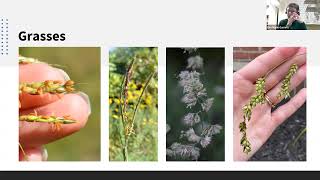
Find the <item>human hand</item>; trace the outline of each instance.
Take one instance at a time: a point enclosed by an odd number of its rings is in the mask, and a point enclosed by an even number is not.
[[[238,71],[234,73],[233,78],[234,90],[233,88],[234,99],[233,106],[234,112],[233,143],[234,155],[234,160],[248,160],[267,140],[271,135],[274,130],[303,105],[306,99],[306,88],[301,89],[295,96],[291,98],[289,102],[277,108],[275,111],[271,112],[271,107],[267,102],[261,105],[257,105],[252,111],[251,120],[247,124],[247,137],[251,144],[251,151],[247,154],[243,152],[243,148],[240,143],[240,140],[242,136],[239,129],[239,125],[243,120],[243,114],[242,107],[250,101],[250,97],[255,94],[255,81],[259,78],[264,77],[267,73],[265,88],[266,94],[274,105],[278,104],[282,99],[276,98],[281,89],[282,81],[286,75],[290,67],[294,63],[298,65],[297,73],[294,74],[291,81],[290,91],[306,79],[306,48],[275,48],[258,57],[254,60]]]
[[[294,15],[294,19],[297,20],[301,19],[300,18],[300,16],[296,13],[292,14]]]
[[[39,115],[51,116],[52,115],[60,117],[69,116],[76,121],[76,123],[70,124],[58,124],[35,122],[31,122],[19,121],[19,142],[27,157],[25,157],[21,149],[19,151],[19,160],[39,161],[47,159],[47,153],[43,146],[44,145],[62,138],[78,131],[84,127],[91,112],[89,99],[87,95],[79,92],[80,93],[75,93],[55,95],[54,94],[32,95],[24,93],[19,95],[19,99],[21,106],[19,109],[19,116],[36,112]],[[70,78],[64,71],[52,67],[44,63],[27,64],[19,65],[19,82],[42,82],[48,80],[57,80],[65,82]],[[60,127],[58,129],[54,129],[55,124]]]
[[[293,14],[293,18],[296,22],[297,21],[301,23],[302,21],[300,19],[299,13],[298,15],[295,11]]]
[[[302,22],[300,20],[300,16],[295,12],[291,13],[293,14],[288,18],[287,26],[291,26],[294,21],[297,21]]]

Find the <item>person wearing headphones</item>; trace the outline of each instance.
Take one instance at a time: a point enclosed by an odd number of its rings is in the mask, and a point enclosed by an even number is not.
[[[277,29],[280,30],[307,30],[306,24],[302,21],[300,19],[299,5],[295,3],[290,3],[286,9],[286,13],[288,17],[289,18],[281,20],[279,24]]]

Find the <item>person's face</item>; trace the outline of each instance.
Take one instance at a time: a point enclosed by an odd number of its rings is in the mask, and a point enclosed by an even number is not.
[[[291,16],[297,16],[298,14],[298,13],[297,9],[290,7],[287,12],[287,13],[289,19]]]

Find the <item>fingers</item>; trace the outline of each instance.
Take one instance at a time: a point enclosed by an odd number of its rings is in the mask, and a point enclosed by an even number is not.
[[[40,147],[31,148],[27,148],[19,149],[19,161],[46,161],[48,157],[48,155],[47,151],[44,147],[38,146]]]
[[[302,106],[306,100],[306,88],[304,88],[300,90],[298,94],[296,94],[292,99],[291,97],[290,101],[280,107],[275,111],[272,113],[272,117],[273,127],[275,128],[285,121],[288,118]]]
[[[61,69],[57,69],[52,67],[47,64],[43,63],[35,63],[33,64],[19,65],[19,82],[42,82],[48,80],[59,80],[63,82],[64,82],[70,79],[69,78],[67,74],[63,71]],[[48,104],[59,99],[60,98],[56,95],[45,94],[41,95],[31,95],[24,93],[23,93],[19,95],[19,99],[21,104],[21,109],[19,110],[22,110],[43,105]]]
[[[50,66],[50,65],[43,63],[32,63],[34,64],[19,65],[19,81],[22,82],[36,82],[48,80],[57,80],[66,81],[64,80],[69,77],[65,74],[65,72],[61,72],[61,70]]]
[[[293,56],[298,52],[299,48],[295,47],[278,47],[280,48],[275,48],[259,56],[237,72],[238,73],[243,77],[247,79],[253,83],[259,78],[264,76],[271,70],[275,67],[279,65],[284,61]]]
[[[300,48],[298,52],[289,60],[285,62],[281,65],[268,74],[266,78],[266,88],[265,86],[266,91],[268,91],[275,86],[280,82],[281,82],[286,75],[291,65],[295,63],[296,64],[300,67],[306,64],[306,49],[304,48]]]
[[[36,147],[57,140],[61,138],[69,135],[79,130],[84,127],[87,121],[88,117],[91,112],[88,96],[83,93],[79,93],[75,94],[66,94],[60,99],[44,106],[39,107],[34,110],[40,115],[45,115],[49,116],[52,115],[60,117],[68,115],[78,122],[71,124],[59,124],[30,122],[20,121],[19,136],[19,140],[21,144],[25,147]],[[21,114],[29,114],[35,111],[30,109],[21,112]]]
[[[306,78],[306,64],[302,65],[292,77],[290,86],[289,91],[290,91],[296,87],[303,82]],[[269,91],[268,90],[267,95],[270,99],[272,103],[276,105],[277,104],[285,97],[278,98],[277,96],[281,89],[282,83],[283,82],[279,82],[276,86]]]

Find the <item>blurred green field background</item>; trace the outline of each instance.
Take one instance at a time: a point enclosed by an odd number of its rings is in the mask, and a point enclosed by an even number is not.
[[[158,53],[157,48],[139,48],[134,47],[124,48],[112,48],[109,53],[109,124],[109,157],[110,161],[124,161],[120,139],[124,137],[123,128],[120,111],[120,99],[121,85],[123,77],[126,73],[126,70],[134,57],[136,59],[132,70],[132,75],[128,89],[128,117],[132,116],[134,108],[136,104],[149,75],[157,71]],[[134,132],[130,137],[128,148],[129,161],[157,161],[157,153],[158,143],[157,139],[158,121],[158,85],[157,76],[154,76],[144,94],[135,119]]]
[[[189,111],[181,101],[183,94],[183,89],[179,86],[177,77],[182,70],[185,70],[188,64],[187,60],[189,56],[199,55],[203,58],[204,64],[204,73],[201,77],[202,82],[207,91],[209,97],[213,97],[214,99],[213,104],[208,113],[209,120],[214,122],[214,124],[220,124],[223,128],[219,134],[213,136],[213,141],[205,150],[201,150],[199,160],[206,160],[223,161],[225,154],[225,138],[224,134],[225,130],[224,126],[225,114],[224,116],[225,108],[225,93],[224,86],[225,88],[224,67],[224,48],[198,48],[194,53],[190,54],[181,48],[167,48],[166,53],[166,85],[167,105],[166,109],[167,113],[167,124],[169,124],[171,128],[167,135],[166,143],[168,147],[179,139],[180,133],[185,128],[182,124],[182,117],[189,112]]]
[[[77,90],[84,92],[89,96],[91,104],[91,110],[92,112],[85,127],[79,131],[69,136],[44,146],[48,149],[48,161],[96,161],[100,160],[100,48],[96,47],[21,47],[19,50],[19,54],[23,56],[35,58],[53,65],[53,66],[57,65],[57,68],[63,69],[69,75],[71,79],[77,83],[84,83],[82,84],[76,85]]]

